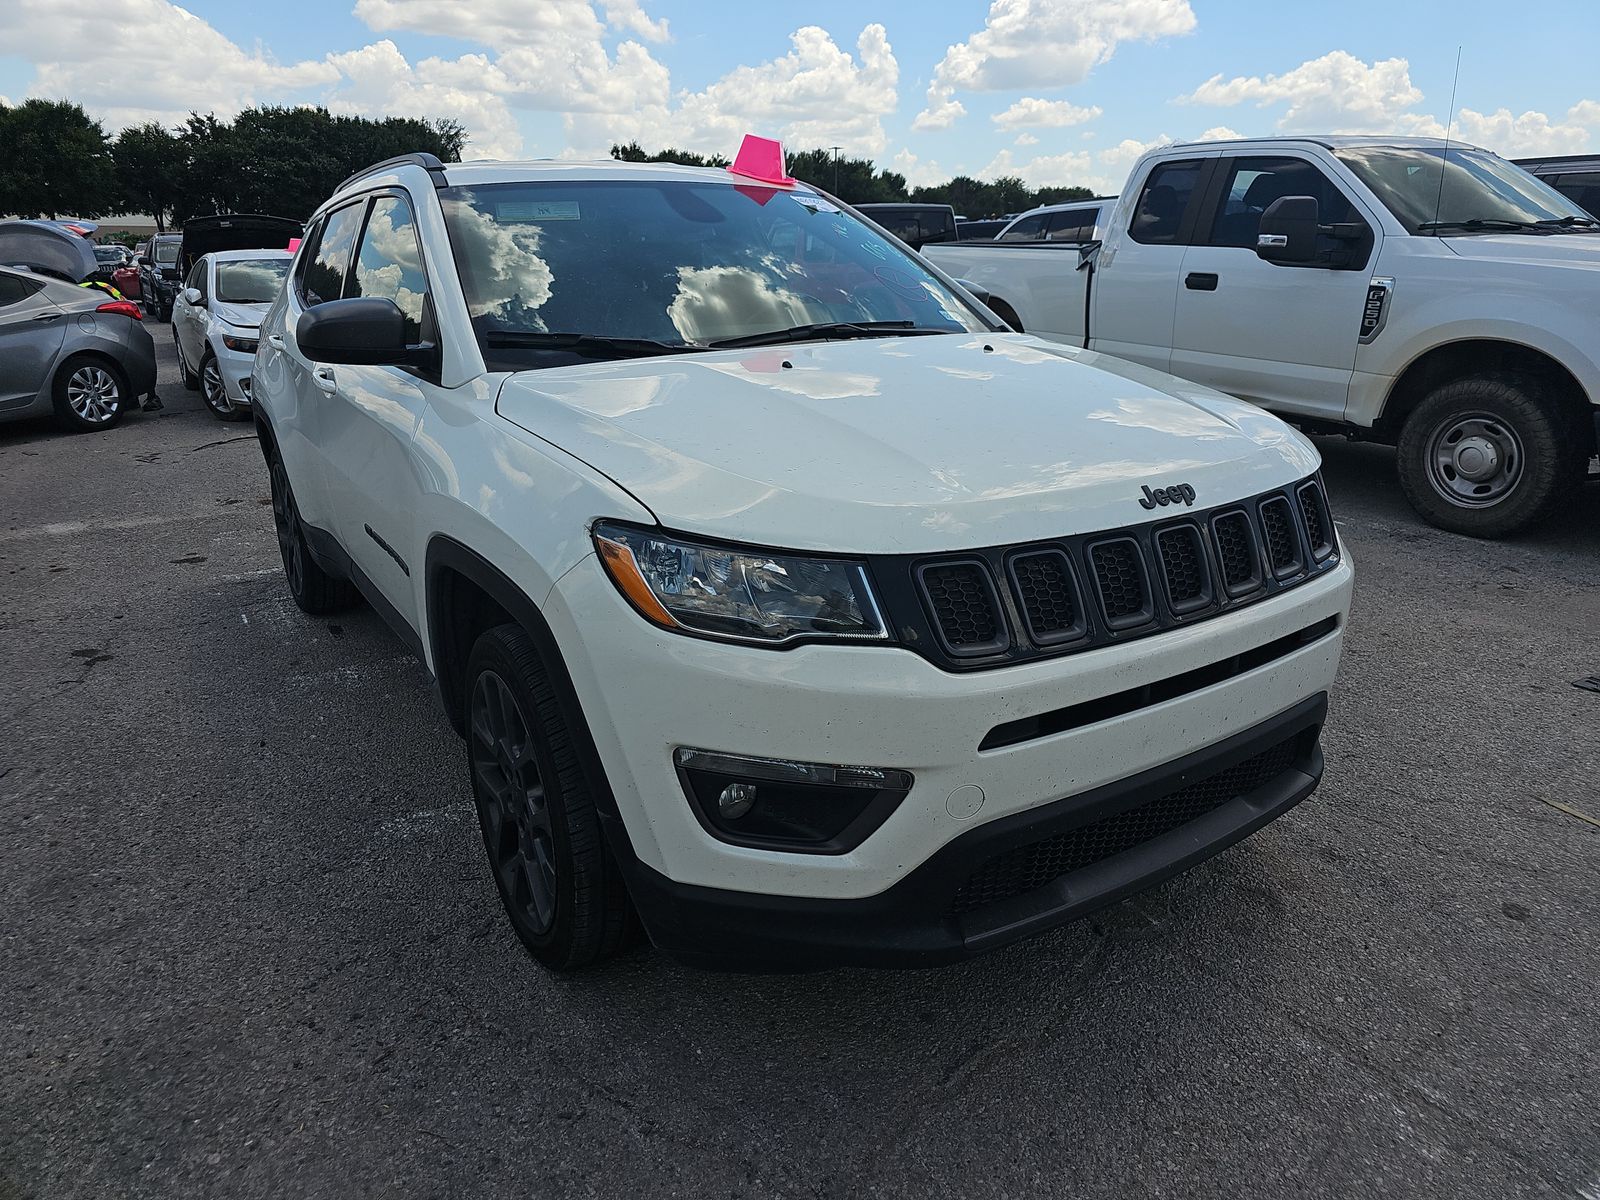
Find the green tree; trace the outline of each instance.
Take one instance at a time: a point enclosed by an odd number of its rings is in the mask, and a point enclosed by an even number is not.
[[[615,160],[640,163],[649,162],[666,162],[681,165],[707,167],[727,167],[731,161],[720,154],[702,155],[670,147],[654,153],[646,152],[636,140],[626,144],[614,144],[611,148],[611,157]]]
[[[90,218],[105,215],[118,206],[119,190],[109,145],[102,125],[73,102],[30,99],[16,107],[0,107],[0,146],[4,146],[5,168],[0,174],[0,212],[26,217],[80,216]]]
[[[113,144],[112,153],[123,205],[128,211],[149,213],[155,218],[158,230],[163,230],[174,208],[179,202],[183,186],[183,161],[179,139],[157,122],[122,129]]]

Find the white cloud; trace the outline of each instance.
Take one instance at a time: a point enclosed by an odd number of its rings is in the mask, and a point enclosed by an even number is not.
[[[667,19],[652,20],[644,13],[637,0],[616,0],[605,5],[606,21],[614,27],[628,31],[652,41],[663,42],[670,40]]]
[[[957,91],[988,91],[1067,86],[1083,82],[1093,68],[1109,60],[1120,43],[1183,35],[1193,30],[1197,21],[1187,0],[992,0],[984,27],[963,42],[949,46],[934,72],[924,111],[914,120],[914,130],[948,129],[966,110],[954,97]]]
[[[978,174],[979,179],[993,179],[1003,176],[1018,176],[1031,188],[1054,186],[1083,186],[1100,195],[1112,186],[1104,176],[1094,168],[1091,154],[1085,150],[1036,157],[1024,162],[1017,162],[1010,149],[1002,149]]]
[[[1407,59],[1394,58],[1367,63],[1344,51],[1337,49],[1281,74],[1225,78],[1215,75],[1179,102],[1224,107],[1252,104],[1261,109],[1283,107],[1274,127],[1281,132],[1312,132],[1402,133],[1442,137],[1447,130],[1440,117],[1415,110],[1425,97],[1410,79]],[[1489,113],[1461,107],[1450,130],[1451,135],[1509,156],[1545,153],[1578,153],[1594,145],[1600,133],[1600,101],[1580,100],[1558,119],[1533,109],[1517,115],[1503,107]],[[1202,136],[1239,136],[1225,126]]]
[[[950,177],[950,173],[939,166],[937,162],[921,159],[907,148],[903,148],[892,157],[890,165],[893,170],[905,177],[908,187],[931,186],[946,182]]]
[[[1017,136],[1014,141],[1014,145],[1023,147],[1035,145],[1039,143],[1039,138],[1030,133],[1024,132]]]
[[[1039,98],[1026,97],[1018,100],[1005,110],[992,117],[994,124],[1004,130],[1026,128],[1063,127],[1087,123],[1103,115],[1100,106],[1081,107],[1064,100],[1050,101]]]
[[[845,154],[878,155],[887,143],[881,119],[897,107],[898,64],[882,24],[868,24],[857,38],[855,55],[837,45],[827,31],[815,26],[802,27],[790,35],[791,51],[757,66],[740,66],[701,91],[659,96],[652,104],[618,107],[594,118],[578,114],[567,117],[568,139],[574,153],[603,152],[613,142],[637,138],[648,146],[674,145],[703,152],[718,151],[731,156],[743,133],[753,131],[778,137],[795,150],[838,145]]]

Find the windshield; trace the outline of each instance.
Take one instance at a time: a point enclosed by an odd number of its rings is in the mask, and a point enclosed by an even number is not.
[[[1450,148],[1446,167],[1443,147],[1413,147],[1357,146],[1338,149],[1337,155],[1377,196],[1412,234],[1459,233],[1485,224],[1482,232],[1503,231],[1507,224],[1525,225],[1573,218],[1587,225],[1589,215],[1533,175],[1493,154],[1469,148]]]
[[[93,250],[97,261],[102,263],[115,262],[121,262],[125,252],[119,247],[113,246],[98,246]]]
[[[170,241],[157,241],[153,247],[153,256],[156,263],[163,266],[169,266],[176,263],[178,257],[180,241],[175,239]]]
[[[909,331],[962,332],[988,328],[975,313],[912,256],[815,193],[749,184],[630,180],[515,183],[446,188],[439,194],[470,314],[487,362],[500,370],[550,366],[598,355],[683,352],[736,338],[750,344],[815,336],[883,336]],[[585,340],[575,351],[573,334]]]
[[[290,259],[286,256],[268,259],[219,261],[216,267],[217,298],[222,301],[236,303],[269,303],[275,299],[285,279]]]

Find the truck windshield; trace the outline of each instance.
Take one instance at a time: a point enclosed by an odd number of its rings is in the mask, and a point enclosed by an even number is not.
[[[1588,214],[1534,176],[1495,155],[1471,148],[1450,148],[1447,161],[1443,147],[1352,146],[1338,149],[1337,156],[1364,182],[1412,234],[1494,233],[1524,229],[1547,231],[1590,228],[1594,223]]]
[[[217,263],[217,296],[220,301],[238,303],[270,303],[276,298],[286,276],[290,258],[286,255],[278,258],[254,260],[230,260]]]
[[[473,325],[486,360],[494,370],[554,366],[584,358],[677,353],[729,343],[751,345],[823,338],[966,332],[988,329],[980,317],[913,257],[816,193],[730,181],[564,181],[455,186],[439,192],[454,256]]]

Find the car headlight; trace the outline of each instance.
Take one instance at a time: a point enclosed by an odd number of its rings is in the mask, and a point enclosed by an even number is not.
[[[223,344],[229,349],[238,352],[253,354],[257,351],[259,339],[252,337],[243,337],[224,333],[222,337]]]
[[[621,592],[643,616],[664,628],[738,641],[778,644],[804,639],[885,640],[889,636],[861,563],[703,543],[668,534],[602,522],[594,528],[594,539],[601,563]]]

